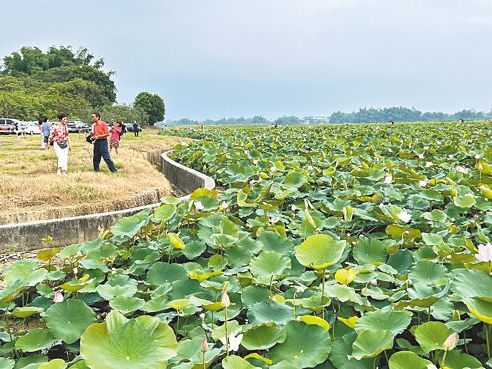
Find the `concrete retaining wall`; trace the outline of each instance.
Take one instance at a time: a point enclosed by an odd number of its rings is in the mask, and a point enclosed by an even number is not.
[[[97,238],[101,228],[108,228],[119,218],[132,215],[142,210],[158,207],[159,203],[123,210],[89,215],[16,224],[0,225],[0,253],[34,250],[43,247],[41,239],[48,236],[53,237],[55,245],[60,246],[83,242]],[[171,160],[168,156],[169,151],[161,155],[161,171],[179,190],[185,193],[189,193],[198,188],[203,187],[212,189],[216,186],[213,179],[199,172]],[[189,198],[188,194],[182,199]]]

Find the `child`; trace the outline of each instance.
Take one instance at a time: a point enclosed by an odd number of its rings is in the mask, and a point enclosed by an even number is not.
[[[118,152],[119,142],[123,133],[123,127],[121,122],[120,121],[116,121],[112,127],[111,129],[110,150],[110,152],[113,148],[115,149],[115,153],[118,154]]]

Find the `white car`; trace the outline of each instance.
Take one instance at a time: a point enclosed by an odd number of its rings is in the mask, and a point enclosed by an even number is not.
[[[41,134],[41,132],[37,123],[38,122],[20,122],[18,126],[19,133],[20,132],[25,132],[25,133],[30,135],[37,134]]]

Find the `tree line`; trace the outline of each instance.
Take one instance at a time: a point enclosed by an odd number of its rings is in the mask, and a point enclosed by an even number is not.
[[[105,62],[103,58],[97,59],[86,47],[75,50],[70,46],[50,47],[46,52],[36,47],[26,46],[4,57],[0,70],[0,116],[15,118],[22,120],[35,120],[41,117],[46,117],[53,119],[58,113],[63,112],[69,114],[71,119],[87,121],[92,111],[98,110],[108,121],[120,120],[127,122],[135,121],[146,124],[152,124],[164,120],[165,106],[163,99],[159,96],[148,92],[140,92],[136,97],[133,104],[117,104],[116,99],[117,88],[112,78],[116,71],[104,71]]]
[[[167,121],[168,125],[239,125],[266,124],[288,125],[311,124],[338,123],[366,123],[389,122],[419,122],[442,121],[470,121],[492,119],[492,111],[488,113],[471,110],[463,110],[452,114],[440,112],[422,112],[414,108],[396,107],[390,107],[381,109],[369,108],[363,108],[356,112],[346,113],[339,111],[325,117],[307,117],[285,116],[270,120],[262,116],[257,116],[250,118],[238,117],[240,118],[224,118],[217,120],[205,119],[207,120],[192,120],[187,118]]]

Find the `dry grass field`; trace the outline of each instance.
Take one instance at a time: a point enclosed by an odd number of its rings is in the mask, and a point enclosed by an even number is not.
[[[178,139],[158,135],[158,130],[146,129],[136,139],[132,133],[127,133],[122,139],[118,155],[112,152],[112,157],[120,173],[113,174],[108,171],[106,164],[102,160],[100,173],[94,173],[92,169],[92,146],[85,141],[86,134],[71,133],[73,148],[69,155],[68,176],[56,176],[56,156],[52,148],[48,151],[41,149],[41,139],[39,135],[23,139],[10,135],[0,135],[0,224],[29,221],[87,214],[120,209],[152,203],[162,196],[171,194],[171,186],[157,169],[160,153],[173,147]]]

